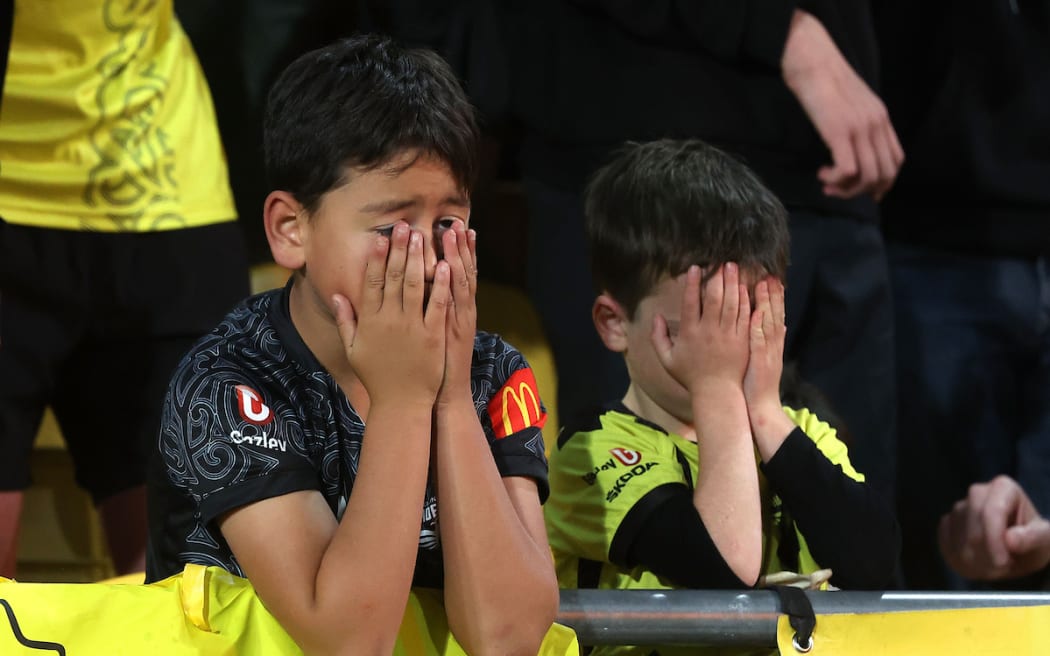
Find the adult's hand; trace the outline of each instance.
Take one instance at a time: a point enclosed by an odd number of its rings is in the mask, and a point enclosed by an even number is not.
[[[890,120],[885,105],[848,63],[820,21],[810,13],[796,9],[793,15],[781,60],[782,78],[799,102],[831,153],[832,163],[820,168],[817,174],[826,195],[835,197],[848,198],[870,193],[878,200],[891,188],[904,158],[904,153]]]
[[[1018,483],[1006,476],[1000,476],[987,483],[981,483],[971,486],[967,497],[957,502],[951,511],[942,517],[939,528],[939,543],[944,558],[955,571],[968,578],[978,580],[990,580],[1016,578],[1042,570],[1050,564],[1050,522],[1041,516]]]

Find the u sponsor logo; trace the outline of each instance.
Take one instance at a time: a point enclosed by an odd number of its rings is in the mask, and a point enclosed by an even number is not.
[[[502,438],[531,426],[542,427],[546,420],[546,415],[541,405],[534,376],[531,369],[525,368],[515,372],[489,401],[488,412],[496,438]]]
[[[632,466],[637,464],[641,461],[642,455],[639,451],[618,447],[610,449],[610,453],[625,466]]]
[[[239,414],[243,420],[251,424],[261,426],[269,424],[273,418],[272,410],[268,406],[263,403],[262,398],[254,389],[244,385],[237,385],[235,389]]]

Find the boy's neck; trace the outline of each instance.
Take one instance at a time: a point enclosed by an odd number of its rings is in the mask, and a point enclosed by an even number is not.
[[[335,320],[331,313],[307,287],[297,281],[290,290],[289,309],[292,323],[311,352],[325,370],[332,376],[349,399],[351,404],[363,419],[367,412],[368,396],[347,359],[345,349],[339,334]]]
[[[663,428],[670,433],[676,434],[689,441],[696,442],[696,431],[693,425],[682,420],[668,412],[651,398],[639,387],[632,382],[622,400],[623,404],[636,415]]]

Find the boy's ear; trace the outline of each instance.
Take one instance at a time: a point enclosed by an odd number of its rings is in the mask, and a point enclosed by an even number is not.
[[[592,319],[599,335],[606,347],[612,351],[621,353],[627,350],[626,326],[629,321],[622,305],[607,293],[603,292],[595,300],[592,307]]]
[[[273,191],[266,198],[264,204],[264,223],[266,235],[274,261],[279,265],[292,271],[300,269],[305,265],[305,252],[303,239],[302,222],[307,220],[303,207],[290,192],[283,191]]]

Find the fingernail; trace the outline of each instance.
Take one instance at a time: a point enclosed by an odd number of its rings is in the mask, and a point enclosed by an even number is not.
[[[413,231],[410,235],[410,247],[414,248],[418,248],[420,246],[421,238],[420,233]]]

